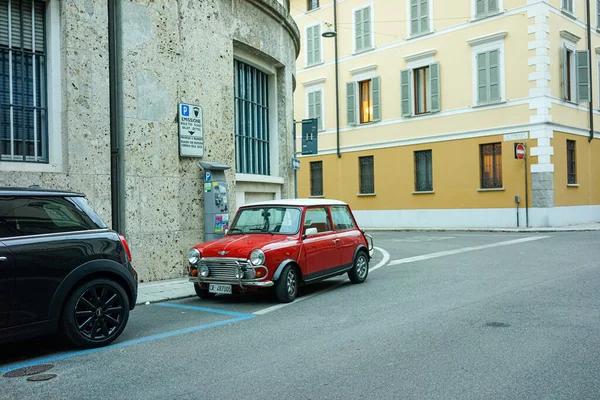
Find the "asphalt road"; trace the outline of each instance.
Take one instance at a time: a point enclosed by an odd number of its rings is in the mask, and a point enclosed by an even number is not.
[[[600,264],[600,233],[509,234],[444,232],[436,233],[373,233],[378,251],[370,266],[379,265],[362,285],[352,285],[343,277],[306,287],[295,303],[281,307],[267,295],[219,297],[211,300],[191,299],[139,307],[133,312],[125,332],[114,346],[89,353],[75,352],[49,338],[0,347],[0,369],[2,373],[26,363],[50,363],[57,377],[45,382],[29,382],[24,378],[0,378],[0,399],[63,398],[90,399],[236,399],[241,398],[344,399],[597,399],[600,392]]]

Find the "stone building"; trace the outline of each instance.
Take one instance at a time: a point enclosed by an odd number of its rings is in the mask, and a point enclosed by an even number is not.
[[[219,162],[232,167],[226,171],[231,216],[238,205],[255,200],[294,196],[293,172],[291,167],[295,62],[300,47],[299,32],[289,13],[288,0],[140,0],[117,3],[112,0],[0,0],[0,185],[13,186],[35,185],[83,192],[104,220],[127,237],[141,281],[181,276],[188,247],[204,240],[203,174],[198,161]],[[204,157],[181,157],[179,151],[178,106],[181,102],[202,106]]]

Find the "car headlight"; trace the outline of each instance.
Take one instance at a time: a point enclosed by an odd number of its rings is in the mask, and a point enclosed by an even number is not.
[[[197,249],[193,248],[188,253],[188,262],[192,265],[194,265],[198,263],[200,259],[200,253]]]
[[[251,264],[255,266],[262,265],[264,264],[265,260],[265,255],[263,251],[259,249],[256,249],[251,252],[250,259]]]
[[[204,277],[208,277],[209,273],[209,269],[208,266],[204,265],[202,265],[199,271],[201,276]]]

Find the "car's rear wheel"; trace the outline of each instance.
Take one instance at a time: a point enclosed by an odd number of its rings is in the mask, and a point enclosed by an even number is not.
[[[289,303],[295,300],[297,296],[298,290],[298,274],[296,269],[291,265],[287,265],[283,270],[279,278],[275,283],[275,290],[276,296],[278,301],[284,303]]]
[[[369,270],[369,259],[365,251],[361,250],[358,253],[355,258],[354,264],[352,268],[348,273],[349,278],[351,282],[355,284],[362,283],[366,280]]]
[[[215,296],[215,294],[208,291],[208,289],[203,289],[199,284],[195,283],[194,284],[194,288],[197,295],[200,299],[209,299]]]
[[[72,292],[64,306],[62,317],[62,330],[69,341],[78,347],[87,348],[92,348],[105,346],[113,342],[123,331],[128,321],[130,305],[128,296],[122,286],[116,282],[108,279],[94,279],[79,286]]]

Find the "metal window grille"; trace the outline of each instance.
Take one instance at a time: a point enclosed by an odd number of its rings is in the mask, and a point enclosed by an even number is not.
[[[268,75],[254,67],[234,59],[235,91],[235,126],[236,148],[236,162],[237,172],[250,174],[269,175],[270,170],[269,114]]]
[[[310,162],[310,172],[311,192],[311,196],[323,196],[323,168],[322,161],[318,161],[316,162]]]
[[[359,157],[360,179],[360,194],[371,194],[375,193],[374,184],[374,160],[373,156],[367,156],[365,157]]]
[[[45,5],[45,1],[31,0],[0,0],[0,157],[1,161],[48,162],[47,106],[46,93]]]
[[[568,184],[577,184],[576,169],[576,142],[573,140],[567,140],[567,166]]]
[[[415,151],[414,155],[415,157],[415,191],[419,192],[424,191],[433,191],[432,168],[432,150],[426,150],[424,151]]]
[[[498,188],[503,188],[502,177],[502,150],[501,143],[494,143],[492,144],[486,144],[480,145],[480,157],[481,179],[481,189]]]
[[[315,9],[319,7],[319,0],[307,0],[307,10],[310,11]]]

